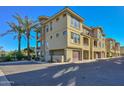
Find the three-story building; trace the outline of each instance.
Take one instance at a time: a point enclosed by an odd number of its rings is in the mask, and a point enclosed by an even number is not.
[[[88,60],[102,58],[106,58],[107,52],[105,44],[105,35],[102,28],[100,27],[89,27],[84,24],[84,19],[69,8],[64,8],[64,9],[57,13],[51,17],[42,17],[44,16],[39,17],[40,21],[42,26],[40,39],[41,43],[41,53],[42,59],[47,60],[45,61],[50,61],[67,62],[71,61],[71,62]]]
[[[97,27],[95,28],[91,28],[93,29],[92,32],[92,37],[91,41],[92,39],[91,44],[91,48],[92,52],[91,50],[92,54],[90,55],[92,55],[92,59],[105,58],[106,58],[106,51],[105,47],[106,49],[105,44],[105,36],[104,38],[105,35],[102,28],[101,27]]]

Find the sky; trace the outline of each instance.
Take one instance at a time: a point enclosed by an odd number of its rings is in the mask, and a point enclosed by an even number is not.
[[[121,46],[124,46],[124,7],[120,6],[115,6],[111,7],[107,6],[72,6],[68,7],[70,8],[75,12],[81,16],[81,17],[85,19],[84,22],[86,25],[91,26],[102,26],[104,30],[105,35],[106,33],[106,38],[113,38],[118,42],[120,42]],[[49,17],[53,15],[64,8],[64,6],[28,6],[7,6],[0,6],[0,34],[5,32],[6,31],[10,29],[6,22],[16,22],[16,20],[11,16],[14,15],[16,13],[20,14],[22,17],[27,16],[31,19],[34,20],[38,20],[38,17],[41,16],[49,16]],[[0,37],[0,46],[3,46],[3,49],[7,51],[16,50],[17,50],[18,46],[18,44],[17,39],[13,39],[14,34],[9,34],[3,37]],[[26,48],[26,42],[25,38],[23,38],[21,48]],[[32,47],[36,46],[35,45],[35,39],[36,38],[32,38],[30,41]],[[35,37],[35,33],[33,31],[32,34]]]

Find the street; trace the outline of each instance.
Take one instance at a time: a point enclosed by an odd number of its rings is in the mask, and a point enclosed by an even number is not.
[[[7,64],[1,64],[0,62],[0,70],[5,76],[12,86],[115,86],[124,85],[124,58],[116,58],[112,59],[100,60],[99,61],[88,63],[70,63],[66,64],[56,63],[48,63],[44,64],[31,62],[27,62],[12,64],[11,63]],[[2,82],[2,78],[3,76],[1,74],[0,78],[0,82]]]

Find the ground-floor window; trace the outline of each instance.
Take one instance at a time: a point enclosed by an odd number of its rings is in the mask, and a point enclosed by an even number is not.
[[[83,53],[83,59],[87,60],[88,58],[89,60],[89,51],[88,50],[84,50]]]

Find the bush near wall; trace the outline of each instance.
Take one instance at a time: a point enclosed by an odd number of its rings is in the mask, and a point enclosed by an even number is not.
[[[17,61],[22,60],[28,59],[27,58],[24,54],[17,52],[12,52],[4,56],[0,57],[0,62],[12,61],[16,61],[15,60]]]

